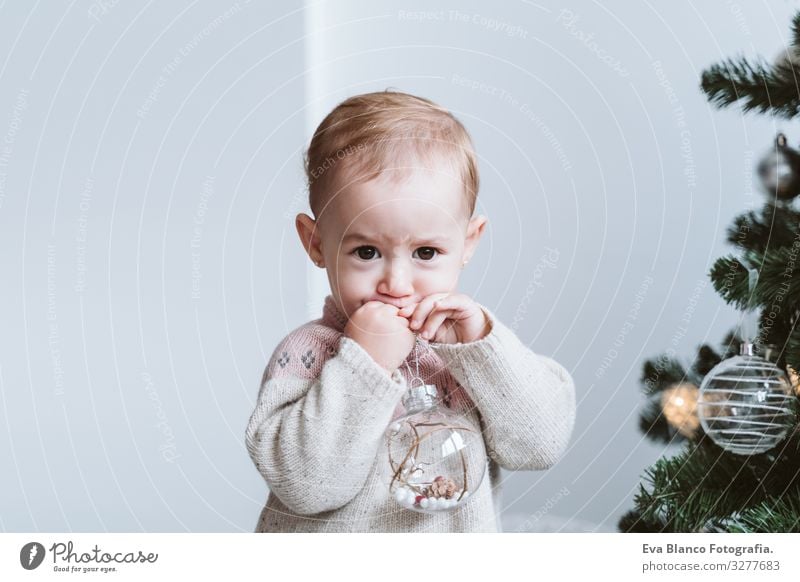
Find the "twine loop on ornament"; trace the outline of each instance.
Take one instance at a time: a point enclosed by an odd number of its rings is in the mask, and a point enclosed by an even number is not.
[[[408,371],[410,377],[409,382],[409,387],[413,387],[414,381],[419,381],[420,385],[426,384],[420,376],[419,369],[419,360],[418,347],[420,342],[419,338],[415,333],[415,341],[414,346],[412,349],[412,354],[415,362],[416,372],[413,374],[407,360],[404,362]]]

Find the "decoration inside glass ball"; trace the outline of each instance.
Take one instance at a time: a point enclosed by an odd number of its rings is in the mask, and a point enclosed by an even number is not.
[[[394,499],[403,506],[409,509],[436,511],[450,509],[456,507],[461,501],[465,501],[470,493],[457,485],[454,480],[441,476],[436,476],[432,483],[426,486],[419,482],[399,486],[394,489]]]
[[[661,407],[667,422],[686,438],[693,438],[701,424],[697,414],[697,405],[699,394],[699,388],[691,383],[683,382],[672,385],[661,392]]]
[[[800,193],[800,153],[790,147],[784,134],[777,134],[775,149],[767,153],[758,166],[758,173],[765,191],[769,196],[773,195],[782,200],[791,200]]]
[[[721,362],[708,373],[701,384],[697,406],[699,419],[704,430],[715,443],[729,452],[744,455],[759,454],[773,448],[783,440],[794,421],[793,407],[795,399],[791,393],[788,380],[781,369],[760,357],[752,355],[739,355]]]

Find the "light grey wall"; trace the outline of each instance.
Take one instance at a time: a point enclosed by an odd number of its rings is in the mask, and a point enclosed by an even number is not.
[[[308,266],[291,220],[305,205],[300,155],[313,124],[337,101],[356,93],[393,87],[424,95],[452,109],[471,130],[481,159],[482,183],[478,211],[490,217],[489,232],[462,279],[462,289],[495,311],[535,351],[554,357],[572,371],[578,388],[579,412],[572,446],[562,462],[548,472],[505,474],[506,523],[509,529],[611,529],[630,504],[643,469],[668,450],[644,440],[637,429],[641,362],[669,348],[687,359],[701,341],[718,342],[736,318],[704,281],[714,259],[727,251],[723,228],[747,205],[762,202],[752,168],[781,128],[797,143],[794,124],[710,108],[698,88],[700,70],[725,56],[761,53],[773,58],[786,44],[795,3],[604,3],[354,2],[315,3],[306,19],[297,4],[240,3],[76,3],[32,6],[20,2],[0,8],[0,258],[3,273],[0,338],[0,465],[0,531],[251,531],[267,491],[245,452],[243,434],[264,365],[279,339],[305,321],[320,292],[308,297]]]

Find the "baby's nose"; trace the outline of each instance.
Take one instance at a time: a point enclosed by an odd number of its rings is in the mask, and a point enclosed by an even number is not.
[[[403,265],[392,262],[393,264],[389,265],[384,272],[378,291],[387,295],[398,296],[410,295],[413,291],[412,278],[409,269]]]

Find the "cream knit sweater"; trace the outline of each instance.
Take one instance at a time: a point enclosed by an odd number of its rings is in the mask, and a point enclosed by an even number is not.
[[[308,323],[291,332],[278,346],[265,370],[255,407],[246,429],[246,445],[251,458],[271,489],[254,531],[258,532],[491,532],[500,531],[500,467],[515,470],[545,469],[554,464],[565,450],[576,418],[574,384],[568,372],[552,359],[533,353],[483,306],[493,328],[483,339],[464,344],[419,343],[418,355],[421,378],[437,387],[444,404],[480,425],[489,462],[482,483],[465,504],[449,512],[422,514],[403,509],[390,497],[387,484],[382,481],[380,467],[386,453],[383,434],[391,420],[405,413],[400,402],[411,376],[404,365],[390,376],[357,342],[343,335],[346,318],[338,309],[331,295],[326,298],[322,318]],[[406,362],[416,371],[412,352]]]

